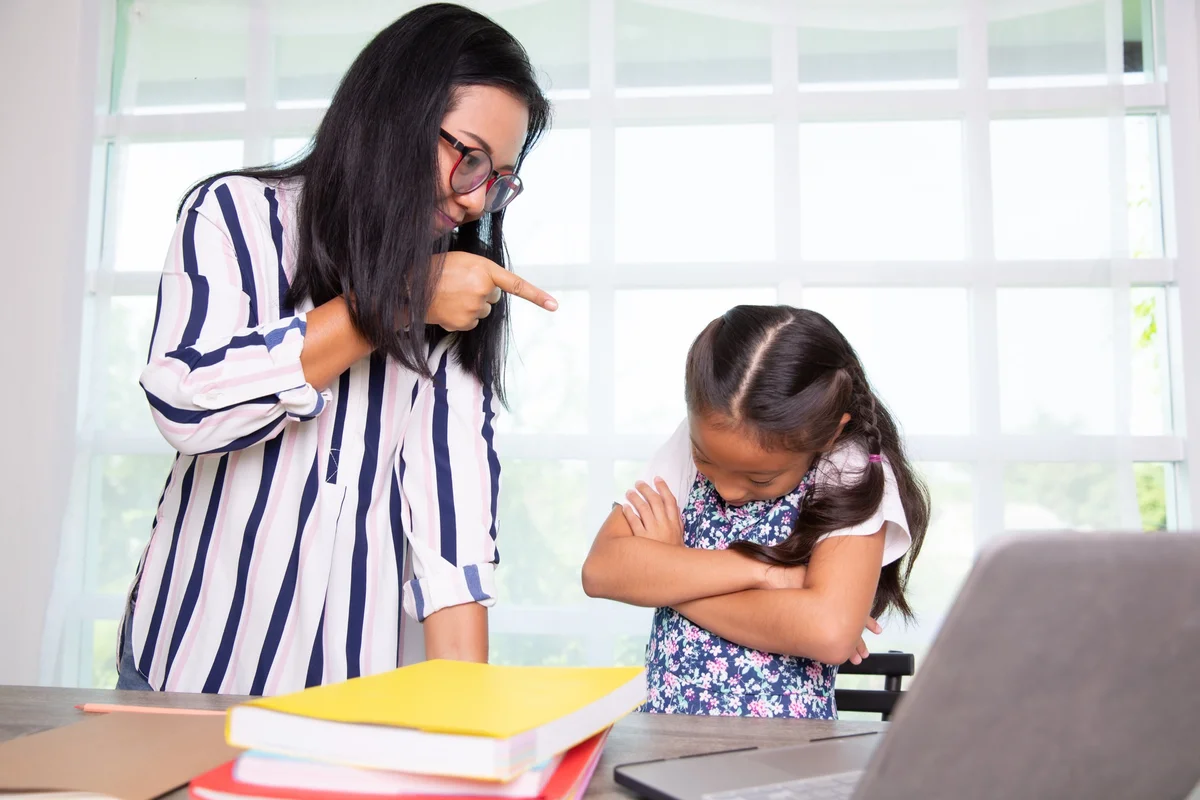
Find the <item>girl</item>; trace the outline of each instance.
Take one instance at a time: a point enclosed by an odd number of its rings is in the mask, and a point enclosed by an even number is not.
[[[342,81],[306,155],[291,164],[213,176],[187,195],[161,281],[155,327],[142,382],[157,424],[178,455],[164,487],[150,540],[132,582],[118,646],[118,688],[254,694],[285,692],[397,667],[408,616],[420,623],[428,658],[488,659],[487,606],[493,604],[499,462],[493,447],[494,397],[500,400],[508,290],[553,311],[553,299],[504,270],[503,208],[521,192],[518,167],[549,123],[549,109],[521,44],[488,18],[459,6],[438,3],[411,11],[377,35],[357,57]]]
[[[783,306],[737,306],[707,326],[690,348],[686,366],[687,419],[654,457],[648,470],[654,486],[642,480],[603,524],[582,570],[587,594],[657,608],[647,652],[648,711],[664,713],[835,718],[834,686],[838,664],[867,655],[860,636],[864,625],[879,633],[874,619],[892,608],[909,618],[904,586],[930,517],[927,492],[906,458],[895,423],[873,393],[852,346],[828,320],[816,312]],[[675,498],[684,498],[682,515]]]

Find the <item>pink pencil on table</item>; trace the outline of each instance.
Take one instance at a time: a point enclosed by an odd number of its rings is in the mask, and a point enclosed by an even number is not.
[[[75,708],[86,713],[110,713],[117,712],[184,715],[201,715],[206,716],[225,715],[225,710],[197,709],[125,705],[109,704],[86,703],[80,705],[76,705]]]

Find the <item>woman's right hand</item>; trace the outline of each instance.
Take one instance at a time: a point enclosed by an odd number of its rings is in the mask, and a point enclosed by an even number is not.
[[[547,293],[487,258],[462,251],[451,251],[435,259],[434,267],[438,269],[440,260],[440,273],[426,317],[426,324],[437,324],[448,331],[464,331],[473,329],[490,314],[492,306],[500,300],[502,291],[521,297],[549,311],[557,310],[558,302]]]

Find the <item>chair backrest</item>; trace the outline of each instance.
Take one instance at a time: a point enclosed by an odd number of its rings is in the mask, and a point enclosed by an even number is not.
[[[883,690],[834,689],[838,711],[879,713],[884,721],[889,719],[902,694],[902,678],[912,676],[915,671],[915,660],[912,654],[895,651],[873,653],[857,665],[846,662],[839,667],[839,675],[880,675],[885,677]]]

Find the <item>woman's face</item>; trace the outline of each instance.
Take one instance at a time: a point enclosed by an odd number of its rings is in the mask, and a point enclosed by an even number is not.
[[[522,102],[502,89],[489,86],[469,86],[456,91],[454,107],[444,116],[442,129],[467,147],[480,148],[491,156],[494,171],[503,174],[512,172],[526,137],[528,126],[528,110]],[[462,154],[447,141],[439,136],[438,151],[440,197],[433,224],[439,236],[464,223],[476,220],[482,215],[487,189],[487,182],[467,194],[455,193],[451,187],[451,173]]]

